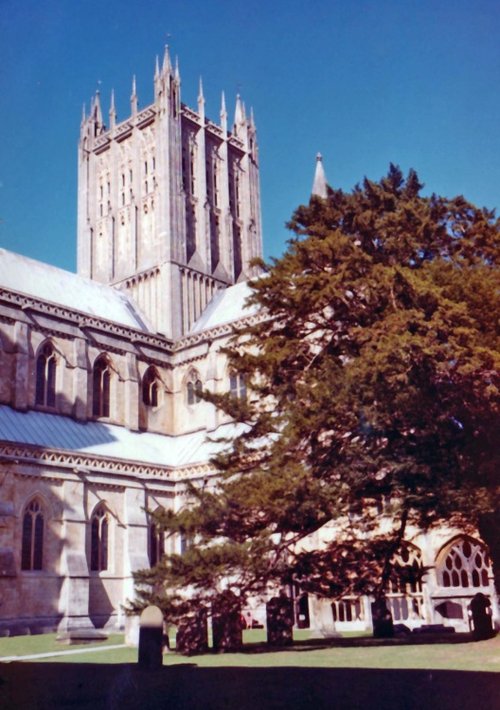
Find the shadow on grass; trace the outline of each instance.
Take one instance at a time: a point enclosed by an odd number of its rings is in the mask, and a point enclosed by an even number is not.
[[[498,696],[500,675],[492,673],[424,670],[335,669],[294,667],[257,668],[239,667],[199,668],[192,664],[176,665],[149,672],[130,664],[103,665],[85,664],[60,665],[56,664],[13,663],[0,666],[0,707],[44,710],[78,708],[82,710],[161,710],[280,710],[348,710],[352,709],[377,710],[499,710]]]
[[[331,637],[294,640],[292,645],[284,646],[270,646],[265,641],[246,642],[239,653],[246,654],[268,653],[274,651],[291,652],[326,649],[331,648],[360,648],[422,645],[471,643],[475,640],[471,633],[426,634],[413,633],[385,639],[371,637]]]

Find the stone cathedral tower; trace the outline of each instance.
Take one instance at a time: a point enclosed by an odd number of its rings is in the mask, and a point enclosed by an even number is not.
[[[157,59],[154,80],[154,103],[139,111],[134,79],[132,90],[130,117],[117,124],[113,95],[109,112],[109,128],[104,125],[99,93],[93,98],[90,114],[82,119],[79,147],[78,173],[78,274],[126,290],[149,320],[154,329],[170,338],[176,338],[187,332],[217,289],[246,279],[252,274],[248,263],[262,253],[258,156],[254,117],[247,118],[242,101],[237,96],[234,123],[230,131],[223,94],[219,125],[205,118],[203,90],[200,82],[197,112],[181,103],[181,84],[178,66],[172,67],[167,48],[161,69]]]

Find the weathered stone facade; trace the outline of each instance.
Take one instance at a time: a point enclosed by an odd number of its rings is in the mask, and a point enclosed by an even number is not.
[[[247,118],[239,97],[231,132],[223,99],[219,126],[206,119],[201,85],[196,112],[181,104],[179,71],[171,66],[168,54],[154,75],[155,103],[139,112],[134,86],[130,118],[118,124],[112,102],[108,129],[104,127],[98,95],[82,122],[79,150],[78,237],[78,276],[0,249],[0,633],[90,627],[121,628],[124,622],[122,606],[133,594],[132,571],[153,564],[164,544],[169,550],[182,549],[182,539],[160,540],[149,523],[148,512],[159,507],[177,509],[185,503],[185,481],[206,481],[214,474],[208,462],[214,446],[205,436],[232,425],[212,405],[197,398],[198,387],[225,393],[231,386],[227,362],[221,352],[235,319],[261,317],[253,308],[244,308],[251,258],[261,255],[261,237],[257,145],[253,117]],[[467,629],[467,605],[478,590],[489,596],[497,614],[491,571],[483,544],[449,529],[425,536],[415,532],[413,557],[403,562],[429,567],[424,583],[407,590],[392,590],[389,601],[395,620],[410,626],[441,622]],[[336,630],[368,628],[372,622],[368,599],[344,599],[330,603],[305,597],[296,590],[295,621],[330,633]],[[307,542],[319,546],[335,531],[327,526]],[[325,177],[318,159],[314,191],[321,196]]]

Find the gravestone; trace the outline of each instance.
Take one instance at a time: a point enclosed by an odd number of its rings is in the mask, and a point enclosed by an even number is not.
[[[385,598],[381,598],[374,601],[371,606],[373,630],[373,634],[374,638],[392,638],[394,635],[394,628],[392,616]]]
[[[267,643],[271,645],[283,646],[292,644],[293,640],[293,632],[294,614],[293,601],[284,595],[272,597],[266,605]]]
[[[206,653],[208,649],[207,613],[205,609],[200,609],[195,613],[182,619],[178,625],[176,635],[176,652],[188,656],[198,654]]]
[[[162,667],[163,624],[163,615],[160,609],[155,606],[147,606],[141,614],[139,624],[139,638],[138,663],[141,668],[149,670],[156,670]]]
[[[212,605],[212,622],[213,644],[214,650],[221,652],[228,652],[241,650],[242,644],[242,631],[241,608],[238,598],[232,592],[228,591],[219,595],[214,601]]]
[[[491,613],[491,602],[483,593],[476,593],[469,606],[469,608],[472,618],[473,636],[475,640],[485,640],[491,638],[494,634]]]

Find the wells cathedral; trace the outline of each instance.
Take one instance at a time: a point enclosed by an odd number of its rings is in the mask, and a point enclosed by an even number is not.
[[[218,123],[206,118],[201,83],[196,110],[182,104],[179,73],[166,52],[162,65],[155,65],[153,104],[140,109],[134,85],[129,118],[118,123],[113,100],[105,121],[98,93],[82,119],[78,155],[78,275],[0,249],[0,635],[94,628],[117,629],[124,627],[123,605],[134,596],[132,572],[157,563],[163,543],[180,552],[185,541],[158,537],[146,511],[182,507],[186,481],[202,481],[214,474],[209,462],[214,446],[207,437],[232,426],[225,416],[199,397],[200,389],[244,395],[244,383],[232,374],[221,351],[236,320],[257,318],[259,313],[245,305],[252,259],[262,254],[258,152],[255,123],[238,96],[233,120],[229,121],[223,96]],[[481,540],[451,529],[415,536],[406,564],[429,568],[421,583],[393,590],[388,598],[394,620],[411,628],[438,623],[468,631],[467,606],[478,591],[490,598],[495,618],[499,617],[488,552]],[[347,598],[331,603],[303,595],[296,600],[296,624],[326,632],[372,628],[369,599]],[[313,193],[326,195],[322,163],[318,158]]]

